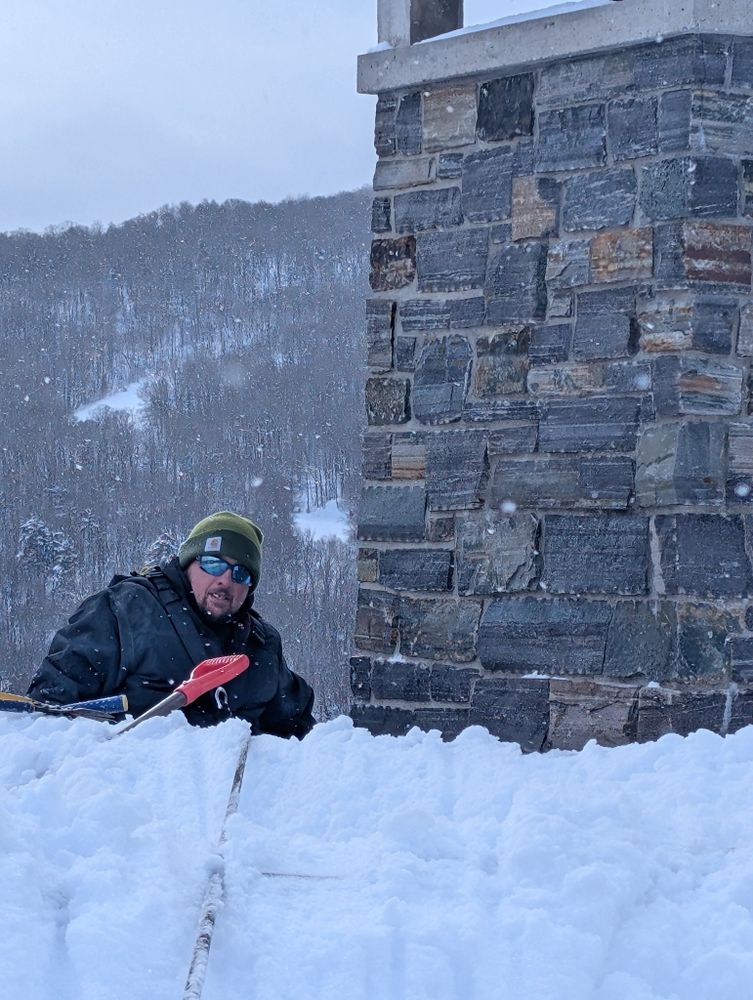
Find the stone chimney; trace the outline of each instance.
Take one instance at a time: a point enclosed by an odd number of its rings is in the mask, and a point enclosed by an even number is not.
[[[530,749],[580,747],[590,738],[609,745],[704,727],[725,733],[753,721],[753,424],[751,417],[753,168],[753,16],[749,0],[621,0],[434,39],[462,23],[462,5],[444,0],[379,0],[380,48],[359,59],[359,90],[377,95],[371,294],[366,306],[369,375],[358,558],[360,587],[352,675],[355,721],[376,732],[401,733],[413,724],[452,736],[471,723]]]

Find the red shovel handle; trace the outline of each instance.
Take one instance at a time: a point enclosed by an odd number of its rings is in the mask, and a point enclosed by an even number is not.
[[[244,653],[206,659],[198,664],[193,670],[189,678],[174,690],[181,693],[186,699],[187,705],[205,693],[236,677],[249,667],[249,658]]]

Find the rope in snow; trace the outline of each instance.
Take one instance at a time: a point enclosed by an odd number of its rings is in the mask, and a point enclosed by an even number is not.
[[[209,877],[203,899],[200,918],[190,966],[184,990],[183,1000],[200,1000],[204,984],[215,922],[224,898],[225,882],[224,876],[225,870],[223,851],[227,836],[227,821],[237,810],[252,735],[250,731],[248,736],[244,741],[238,760],[217,846],[219,862]]]

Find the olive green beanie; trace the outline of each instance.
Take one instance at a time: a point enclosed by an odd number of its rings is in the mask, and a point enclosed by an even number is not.
[[[263,534],[260,528],[249,519],[228,511],[221,511],[208,516],[195,525],[180,547],[178,554],[180,566],[185,569],[196,557],[204,554],[230,557],[248,568],[252,577],[250,589],[255,590],[260,578],[261,570]]]

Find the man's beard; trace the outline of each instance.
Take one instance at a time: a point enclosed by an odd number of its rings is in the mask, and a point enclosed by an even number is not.
[[[230,591],[226,588],[218,588],[220,589],[205,593],[203,600],[197,603],[202,613],[209,621],[216,622],[224,622],[231,619],[235,611],[232,605],[232,597]],[[217,601],[212,599],[217,597]]]

